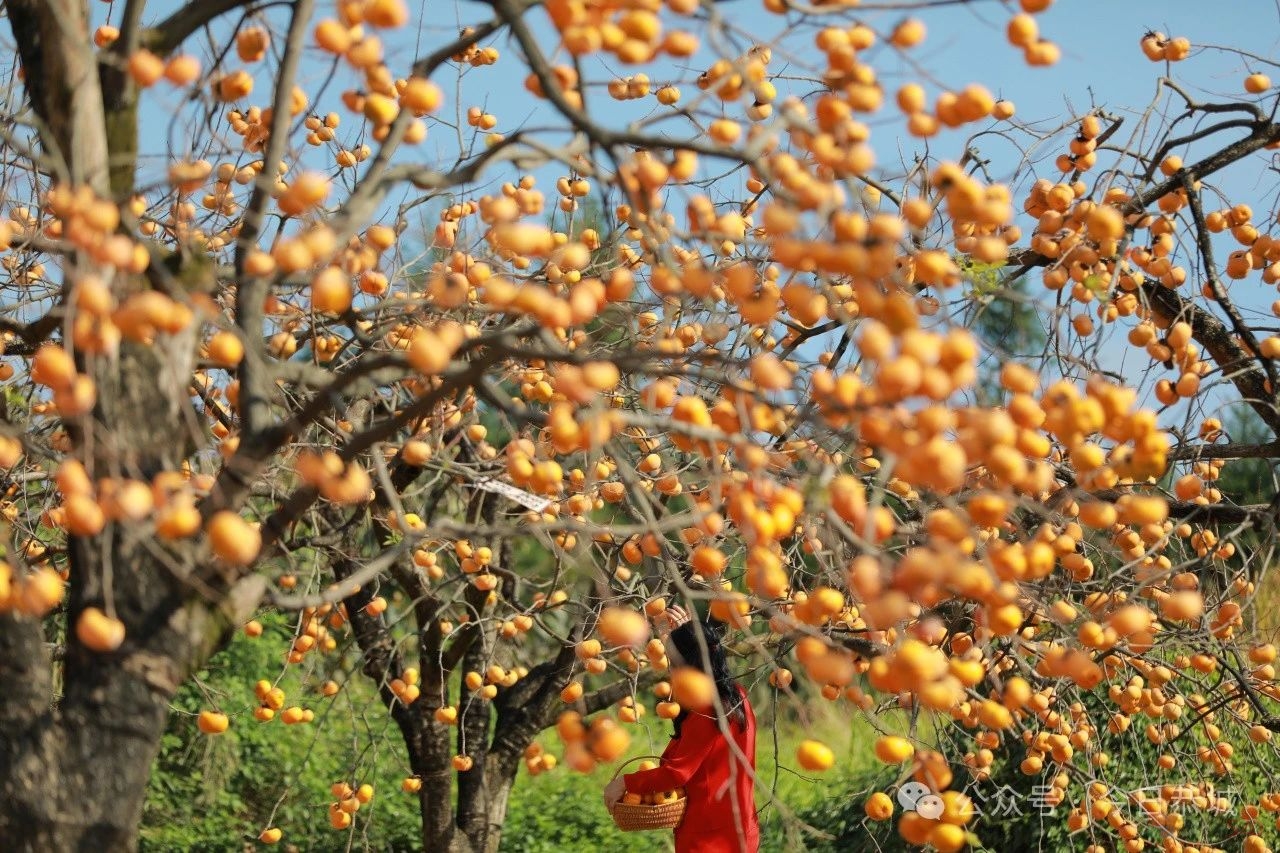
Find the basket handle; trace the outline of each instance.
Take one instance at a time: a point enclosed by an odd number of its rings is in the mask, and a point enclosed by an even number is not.
[[[661,760],[661,756],[651,755],[640,755],[623,762],[618,766],[610,780],[611,782],[617,779],[623,768],[632,763],[647,759],[652,759]],[[612,815],[612,807],[608,810]]]
[[[610,780],[611,781],[616,780],[623,768],[632,763],[647,759],[654,759],[660,761],[662,756],[652,755],[640,755],[623,762],[618,766]]]

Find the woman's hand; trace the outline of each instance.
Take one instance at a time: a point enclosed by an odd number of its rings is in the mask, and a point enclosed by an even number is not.
[[[622,797],[625,793],[625,783],[621,776],[610,781],[606,786],[604,790],[604,801],[606,809],[611,812],[614,806]]]
[[[664,634],[668,634],[673,630],[691,621],[691,616],[685,609],[678,605],[673,605],[665,610],[662,615],[664,619],[663,623],[660,627],[660,632]]]

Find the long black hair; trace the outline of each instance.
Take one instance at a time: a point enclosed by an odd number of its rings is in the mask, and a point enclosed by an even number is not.
[[[722,644],[725,628],[719,623],[709,618],[697,623],[691,620],[672,631],[670,639],[685,665],[703,670],[711,675],[728,719],[745,725],[746,719],[743,697],[729,668],[727,656]],[[675,736],[679,737],[683,723],[690,711],[682,707],[678,716],[673,720]],[[700,630],[706,645],[705,654],[696,634]]]

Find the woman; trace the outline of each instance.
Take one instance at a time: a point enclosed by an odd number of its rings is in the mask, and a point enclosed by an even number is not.
[[[675,830],[676,853],[756,853],[759,846],[759,826],[754,805],[755,742],[755,717],[745,692],[732,677],[721,641],[722,629],[711,621],[701,624],[707,651],[700,644],[689,614],[677,605],[666,611],[671,640],[682,663],[708,671],[716,685],[729,737],[722,730],[714,708],[701,712],[683,709],[673,722],[675,731],[656,768],[624,775],[605,788],[605,802],[609,808],[626,793],[643,795],[684,788],[688,801],[681,824]]]

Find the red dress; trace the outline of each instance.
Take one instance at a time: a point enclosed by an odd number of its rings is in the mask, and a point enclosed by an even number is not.
[[[759,845],[759,826],[754,803],[755,717],[744,691],[739,687],[744,703],[745,725],[730,719],[727,724],[738,751],[731,749],[715,716],[690,712],[683,722],[680,735],[668,743],[658,768],[623,775],[627,793],[646,794],[684,788],[688,801],[681,824],[675,830],[676,853],[757,853]],[[748,764],[743,764],[739,752],[747,758]]]

